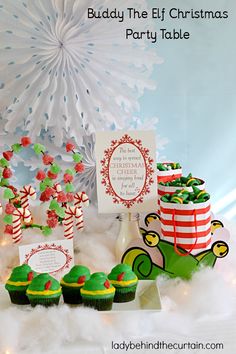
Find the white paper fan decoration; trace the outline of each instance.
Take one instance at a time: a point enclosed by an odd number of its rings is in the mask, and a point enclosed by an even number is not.
[[[126,40],[125,36],[126,20],[122,24],[116,20],[87,18],[87,9],[89,5],[96,9],[103,10],[108,7],[119,10],[127,9],[127,1],[96,0],[88,2],[87,0],[0,0],[0,44],[1,48],[0,65],[0,93],[1,97],[0,112],[7,121],[5,128],[7,132],[14,132],[17,126],[27,130],[33,139],[40,134],[42,129],[49,130],[54,137],[56,145],[61,145],[64,135],[74,137],[78,143],[85,130],[88,133],[99,129],[124,128],[126,122],[132,119],[132,112],[139,110],[138,99],[142,94],[145,88],[154,89],[154,85],[149,79],[154,64],[160,62],[155,50],[150,48],[144,41]],[[128,20],[129,27],[144,30],[147,25],[147,20]],[[148,8],[145,0],[130,0],[128,6],[143,9]]]
[[[77,191],[85,191],[89,197],[90,201],[96,201],[97,196],[96,187],[96,170],[95,147],[95,133],[90,135],[84,135],[80,146],[76,146],[76,151],[78,151],[82,154],[83,158],[83,162],[85,169],[82,174],[76,174],[73,183]],[[64,171],[67,169],[73,166],[72,154],[66,152],[65,146],[61,147],[57,147],[46,133],[42,142],[46,147],[50,154],[56,158],[60,166]],[[32,155],[31,164],[31,169],[38,169],[38,163]]]

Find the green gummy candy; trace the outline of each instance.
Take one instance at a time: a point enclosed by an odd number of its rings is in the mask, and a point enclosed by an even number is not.
[[[4,199],[11,199],[15,197],[15,195],[11,189],[7,188],[6,188],[4,192],[4,196],[3,194]]]
[[[194,186],[192,186],[194,194],[197,195],[200,191],[200,189]]]
[[[45,152],[46,150],[45,146],[41,144],[34,144],[34,150],[37,155],[38,155]]]
[[[46,177],[43,182],[46,187],[53,187],[53,181],[48,177]]]
[[[65,212],[63,208],[61,207],[57,208],[56,207],[55,211],[57,215],[61,218],[64,218],[65,216]]]
[[[52,234],[52,230],[49,226],[45,226],[42,228],[42,232],[44,236],[48,236]]]
[[[177,204],[181,204],[178,200],[174,199],[169,200],[173,203]]]
[[[73,156],[73,160],[77,163],[81,162],[82,158],[82,155],[79,153],[74,153]]]
[[[195,194],[193,193],[189,193],[189,200],[192,201],[195,199]]]
[[[195,203],[203,203],[207,200],[201,199],[196,199],[192,202]]]
[[[182,194],[182,190],[178,189],[179,190],[176,190],[174,194],[175,196],[179,194]]]
[[[56,174],[58,174],[61,170],[61,168],[55,163],[53,163],[50,169],[51,173]]]
[[[73,169],[66,169],[65,173],[73,176],[74,174],[75,176],[76,171]]]
[[[181,184],[187,185],[186,184],[188,180],[189,179],[185,177],[181,177],[180,180]]]
[[[22,145],[18,143],[14,144],[11,146],[11,147],[14,153],[19,153],[22,149]]]
[[[69,193],[74,192],[74,188],[73,184],[69,183],[67,183],[65,189],[67,193]]]
[[[6,224],[10,224],[11,226],[13,219],[12,215],[5,215],[3,219],[3,220]]]
[[[0,161],[0,166],[3,167],[8,167],[9,166],[9,162],[4,158],[1,158]]]
[[[166,197],[164,196],[160,199],[164,202],[169,202],[169,199]]]
[[[196,179],[193,180],[189,182],[191,183],[188,183],[188,186],[192,186],[191,187],[199,185],[199,181]]]
[[[2,178],[0,182],[0,186],[8,186],[9,184],[9,183],[8,179],[6,179]]]
[[[44,192],[47,187],[47,184],[43,181],[41,182],[40,182],[39,186],[40,192]]]
[[[183,193],[181,196],[184,201],[188,199],[189,198],[189,194],[187,193]]]
[[[54,210],[59,208],[59,205],[57,201],[56,200],[52,200],[49,207],[50,210]]]
[[[46,188],[46,186],[43,180],[42,182],[41,180],[40,185],[39,187],[41,192],[44,192]]]
[[[158,163],[157,164],[157,169],[160,171],[165,171],[168,169],[162,165],[164,164]]]

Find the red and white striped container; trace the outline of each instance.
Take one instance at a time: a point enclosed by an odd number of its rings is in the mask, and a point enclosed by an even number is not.
[[[157,169],[157,181],[158,183],[162,182],[167,183],[165,182],[169,182],[181,177],[182,175],[182,168],[178,169],[173,169],[165,171],[161,171]],[[174,162],[164,162],[161,164],[169,164]]]
[[[158,213],[160,213],[160,200],[163,195],[168,194],[172,195],[178,190],[185,190],[189,192],[193,192],[193,188],[191,187],[184,187],[170,186],[166,186],[158,184]],[[194,177],[192,177],[201,181],[201,184],[197,186],[196,187],[200,190],[204,190],[205,188],[205,183],[202,179]]]
[[[183,248],[187,251],[187,254],[192,253],[194,254],[206,249],[211,242],[211,211],[210,200],[203,203],[191,204],[182,204],[168,203],[161,201],[160,205],[161,221],[161,228],[162,238],[167,241],[174,243],[176,253],[185,256],[176,248],[179,246]]]

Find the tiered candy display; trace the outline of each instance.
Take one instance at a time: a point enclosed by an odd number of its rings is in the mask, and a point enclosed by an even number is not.
[[[160,216],[161,230],[162,238],[169,242],[173,242],[174,246],[175,252],[179,254],[178,246],[180,246],[187,251],[187,254],[194,252],[198,252],[205,249],[210,244],[211,240],[210,196],[205,189],[205,182],[201,179],[195,177],[194,178],[190,172],[187,176],[180,176],[167,181],[159,181],[158,186],[158,212]],[[181,256],[181,251],[179,255]]]
[[[214,225],[217,225],[217,230],[224,227],[220,221],[216,220],[211,221],[211,213],[210,196],[205,189],[205,182],[201,179],[194,177],[190,173],[187,177],[177,176],[172,172],[176,171],[166,164],[157,164],[158,188],[158,211],[147,215],[141,229],[143,239],[133,241],[127,248],[122,258],[122,262],[130,265],[139,279],[150,279],[155,280],[158,275],[162,275],[172,277],[180,277],[184,279],[190,279],[195,271],[200,270],[203,266],[214,267],[217,258],[222,258],[227,256],[229,249],[228,245],[222,240],[214,240]],[[176,163],[173,167],[180,168]],[[224,236],[225,228],[221,235]]]
[[[41,230],[44,235],[49,235],[58,224],[64,225],[64,236],[69,239],[73,237],[73,233],[74,217],[76,220],[76,228],[81,231],[83,228],[83,213],[82,206],[88,206],[89,200],[85,192],[76,192],[73,183],[74,177],[77,173],[81,173],[85,170],[82,161],[82,155],[75,151],[75,147],[70,141],[66,145],[66,151],[71,152],[74,163],[74,167],[65,171],[60,177],[61,169],[52,156],[46,151],[46,147],[41,144],[32,144],[30,137],[22,137],[20,143],[13,144],[9,150],[3,152],[3,156],[0,160],[0,166],[2,169],[0,185],[4,190],[3,197],[8,201],[5,207],[5,214],[4,221],[6,225],[5,232],[11,234],[14,242],[17,243],[22,239],[22,230],[26,228],[37,228]],[[26,185],[19,189],[15,188],[11,183],[10,178],[14,175],[10,167],[10,162],[14,155],[20,153],[25,147],[32,147],[36,155],[41,156],[42,161],[44,168],[37,171],[36,178],[39,181],[40,201],[44,203],[49,201],[49,207],[47,211],[47,225],[39,225],[33,223],[29,200],[37,198],[36,190],[30,185]],[[61,176],[63,180],[62,185],[58,180]]]

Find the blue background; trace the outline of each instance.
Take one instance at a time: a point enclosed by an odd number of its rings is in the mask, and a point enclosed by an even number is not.
[[[166,19],[164,23],[155,19],[155,27],[157,31],[161,28],[174,29],[181,28],[192,33],[189,40],[160,40],[151,46],[156,48],[158,55],[162,57],[164,62],[156,67],[152,78],[157,84],[157,90],[146,92],[141,101],[141,117],[148,117],[157,116],[160,120],[158,133],[170,140],[163,152],[169,160],[181,162],[184,168],[184,174],[191,172],[196,176],[201,177],[207,181],[207,189],[211,193],[214,210],[231,218],[236,218],[236,185],[235,181],[236,167],[235,159],[236,147],[236,72],[235,68],[236,58],[235,33],[236,13],[236,5],[235,0],[182,1],[147,1],[151,7],[164,7],[168,8],[177,7],[184,9],[227,10],[229,14],[229,19],[201,20],[170,20]]]

